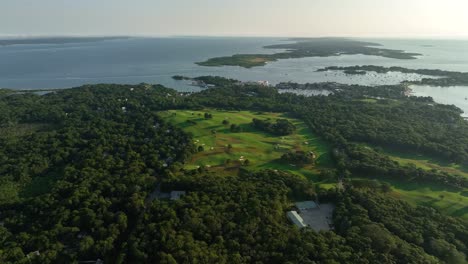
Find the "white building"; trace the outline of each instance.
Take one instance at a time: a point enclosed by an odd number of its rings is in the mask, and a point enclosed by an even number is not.
[[[269,81],[265,81],[264,80],[260,81],[257,81],[257,84],[264,86],[270,86],[270,85]]]
[[[307,226],[304,222],[301,216],[295,211],[289,211],[288,213],[287,211],[287,216],[290,221],[298,227],[301,228],[307,227]]]

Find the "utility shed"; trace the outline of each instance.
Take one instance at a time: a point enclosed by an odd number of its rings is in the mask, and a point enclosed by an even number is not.
[[[312,209],[316,209],[317,208],[317,204],[313,201],[304,201],[302,202],[298,202],[295,204],[299,211],[303,211]]]
[[[295,211],[289,211],[288,213],[287,211],[287,216],[290,221],[297,226],[297,227],[302,228],[306,227],[308,225],[305,225],[301,216]]]
[[[171,191],[170,194],[170,199],[173,200],[179,200],[181,197],[182,196],[186,194],[186,192],[184,191]]]

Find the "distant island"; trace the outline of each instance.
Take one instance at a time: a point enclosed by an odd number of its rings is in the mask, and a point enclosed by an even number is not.
[[[59,44],[80,43],[97,42],[101,41],[110,40],[124,39],[128,39],[130,37],[118,36],[114,37],[41,37],[27,38],[5,39],[0,39],[0,46],[22,45],[45,44]]]
[[[429,76],[439,77],[437,78],[424,78],[419,81],[405,81],[405,83],[413,84],[426,85],[448,87],[446,86],[468,85],[468,73],[466,72],[447,71],[435,69],[411,69],[400,67],[386,67],[371,65],[365,65],[363,66],[353,66],[343,67],[333,66],[324,68],[317,70],[318,72],[333,71],[341,71],[346,74],[355,75],[362,75],[368,72],[375,72],[381,74],[390,72],[411,73]]]
[[[359,54],[405,60],[415,59],[422,54],[414,53],[410,53],[400,50],[377,48],[382,45],[376,43],[359,41],[341,38],[296,38],[289,40],[294,42],[290,43],[266,46],[263,48],[270,49],[283,49],[286,51],[272,54],[237,54],[230,56],[212,58],[205,61],[195,63],[201,66],[240,66],[245,68],[249,68],[266,65],[268,62],[275,61],[282,59],[286,59],[312,57],[324,57],[346,55],[355,55]]]

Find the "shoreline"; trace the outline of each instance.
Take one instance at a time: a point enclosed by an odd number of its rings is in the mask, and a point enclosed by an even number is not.
[[[286,51],[272,54],[236,54],[229,56],[225,56],[210,58],[204,61],[196,62],[197,65],[210,67],[233,66],[239,66],[245,68],[250,68],[264,66],[269,62],[272,62],[285,59],[296,59],[312,57],[329,57],[345,55],[356,55],[360,54],[365,55],[402,60],[414,60],[423,55],[419,53],[413,53],[401,50],[382,48],[384,46],[378,43],[361,41],[345,38],[300,38],[296,39],[288,39],[294,41],[294,43],[272,45],[264,46],[265,49],[278,49]]]

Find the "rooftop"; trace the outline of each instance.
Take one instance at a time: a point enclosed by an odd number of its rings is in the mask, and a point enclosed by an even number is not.
[[[295,204],[297,208],[301,211],[304,210],[313,209],[317,208],[317,204],[313,201],[305,201],[301,202],[298,202]]]
[[[290,221],[294,224],[300,228],[303,228],[307,226],[308,225],[304,224],[302,217],[295,211],[289,211],[288,213],[287,211],[287,216]]]
[[[173,200],[179,200],[181,197],[182,196],[186,194],[186,192],[184,191],[171,191],[170,194],[170,199]]]

